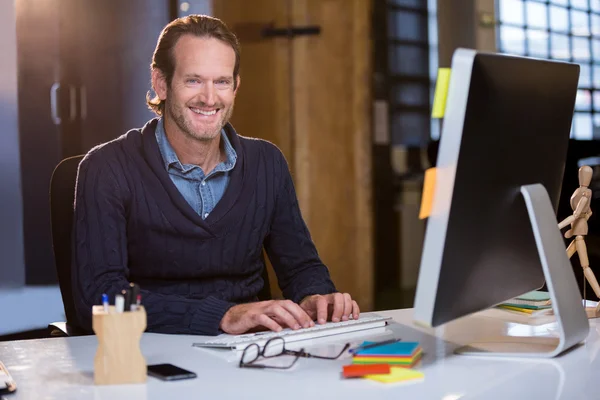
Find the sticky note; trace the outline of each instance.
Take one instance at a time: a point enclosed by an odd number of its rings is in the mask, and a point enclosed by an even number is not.
[[[396,367],[411,368],[417,364],[421,360],[422,354],[420,351],[415,357],[411,358],[387,357],[354,357],[352,362],[355,364],[365,365],[374,364],[379,364],[384,363],[392,365]]]
[[[424,375],[422,372],[410,369],[401,368],[397,367],[392,367],[389,374],[368,375],[364,378],[385,383],[389,383],[405,381],[418,381],[424,379]]]
[[[432,118],[443,118],[445,111],[448,92],[450,79],[451,68],[439,68],[437,77],[436,86],[432,111]]]
[[[425,172],[423,188],[419,218],[420,219],[424,219],[430,216],[432,207],[434,192],[436,177],[437,168],[428,168]]]
[[[385,363],[396,367],[411,368],[420,360],[420,355],[416,358],[408,360],[394,359],[382,359],[366,358],[354,359],[353,364],[359,365],[363,365],[378,364]]]
[[[418,342],[396,342],[365,349],[356,352],[356,356],[387,356],[408,357],[412,357],[421,350]],[[366,346],[371,344],[374,342],[364,342],[361,346]]]
[[[381,374],[389,374],[391,370],[390,364],[372,364],[370,365],[347,365],[343,366],[343,376],[346,378],[357,377],[361,377],[366,375]]]

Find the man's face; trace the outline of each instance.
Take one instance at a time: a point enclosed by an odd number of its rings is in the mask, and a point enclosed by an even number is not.
[[[200,38],[190,35],[184,35],[178,40],[174,49],[175,71],[169,88],[158,70],[156,78],[153,72],[153,80],[158,79],[154,86],[160,98],[166,101],[165,108],[165,117],[172,120],[183,134],[194,139],[204,141],[210,141],[219,135],[222,128],[229,120],[233,111],[235,96],[233,72],[235,63],[235,54],[233,49],[227,44],[217,39],[211,38]]]

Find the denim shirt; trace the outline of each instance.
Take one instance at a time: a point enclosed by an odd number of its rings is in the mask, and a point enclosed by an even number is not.
[[[199,166],[190,164],[181,164],[165,133],[162,117],[157,124],[155,134],[165,167],[172,181],[189,204],[203,219],[207,218],[224,194],[230,179],[230,172],[234,167],[237,159],[237,155],[224,131],[221,131],[221,138],[227,159],[219,163],[207,176]]]

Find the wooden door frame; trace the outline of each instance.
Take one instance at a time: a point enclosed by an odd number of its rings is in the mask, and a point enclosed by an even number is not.
[[[356,237],[355,247],[347,250],[353,252],[354,265],[350,272],[353,276],[351,288],[347,288],[358,302],[363,310],[372,310],[374,303],[373,221],[371,127],[372,89],[371,81],[372,69],[371,12],[373,0],[346,0],[348,5],[352,10],[352,29],[349,33],[352,46],[347,50],[352,52],[352,81],[347,83],[353,87],[352,106],[349,115],[352,119],[352,130],[349,135],[352,145],[353,162],[350,182],[345,182],[356,188],[353,192],[355,207],[354,214],[347,217],[354,220],[353,233]],[[313,188],[310,174],[315,172],[310,168],[312,154],[311,137],[300,133],[309,131],[311,115],[309,105],[313,94],[306,83],[311,79],[309,70],[311,43],[309,38],[299,37],[292,42],[293,49],[292,72],[293,117],[295,153],[293,168],[300,206],[310,228],[311,207],[316,204],[313,192],[324,188]],[[299,25],[312,23],[308,4],[317,0],[294,0],[292,8],[292,23]],[[339,235],[347,234],[340,230]]]

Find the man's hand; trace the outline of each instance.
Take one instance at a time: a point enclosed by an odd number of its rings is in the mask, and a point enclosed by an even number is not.
[[[356,301],[352,300],[350,294],[346,293],[331,293],[333,294],[307,296],[301,301],[300,306],[313,320],[317,320],[319,324],[323,324],[328,320],[328,316],[331,316],[331,321],[336,322],[343,321],[347,321],[351,314],[355,320],[359,318],[360,311],[359,307]]]
[[[314,325],[314,323],[308,314],[298,305],[290,300],[272,300],[260,302],[242,304],[234,306],[227,311],[221,321],[220,325],[220,329],[229,334],[241,334],[256,328],[264,327],[273,331],[277,332],[281,331],[285,326],[295,330],[302,327],[306,328]]]

